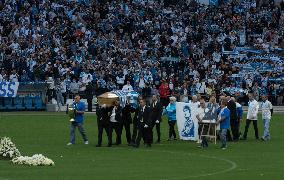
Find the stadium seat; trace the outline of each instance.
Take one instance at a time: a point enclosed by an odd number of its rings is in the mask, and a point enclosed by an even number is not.
[[[33,100],[34,98],[30,96],[26,96],[24,99],[24,106],[26,110],[34,110],[35,108],[33,105]]]
[[[14,100],[14,102],[16,110],[24,110],[25,108],[23,105],[23,99],[24,98],[20,97],[17,96]]]
[[[35,105],[35,109],[40,110],[45,109],[45,107],[43,103],[42,98],[40,96],[36,96],[34,100],[36,101],[34,101]]]
[[[9,97],[5,97],[4,100],[4,106],[7,110],[11,110],[16,108],[14,107],[13,106],[13,102],[12,98]]]
[[[4,105],[4,97],[0,97],[0,111],[3,110],[7,109],[6,108]]]

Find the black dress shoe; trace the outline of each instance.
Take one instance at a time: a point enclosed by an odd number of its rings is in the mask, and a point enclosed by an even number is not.
[[[150,148],[151,146],[151,144],[146,144],[145,146],[146,148]]]
[[[96,147],[101,147],[101,145],[99,144],[97,144]]]
[[[111,143],[110,145],[109,143],[107,147],[112,147]]]

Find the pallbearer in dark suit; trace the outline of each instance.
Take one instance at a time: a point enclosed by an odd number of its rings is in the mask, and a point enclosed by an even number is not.
[[[139,102],[142,98],[142,96],[139,96],[138,99],[137,105],[138,103],[138,105],[136,109],[135,108],[135,113],[133,119],[133,128],[132,135],[131,144],[134,145],[135,145],[136,137],[137,139],[138,124],[138,116],[140,108],[140,106]]]
[[[121,131],[121,134],[124,126],[126,133],[126,138],[129,145],[131,144],[131,138],[130,125],[132,122],[131,112],[135,111],[134,110],[131,106],[129,102],[129,101],[128,99],[124,108],[122,108],[122,122],[120,127]]]
[[[230,123],[232,135],[234,137],[231,137],[229,129],[228,132],[228,137],[227,137],[229,141],[231,140],[238,141],[239,139],[239,129],[237,117],[237,113],[236,104],[234,100],[234,98],[231,98],[229,95],[227,98],[228,104],[227,102],[227,107],[230,111]]]
[[[151,122],[150,115],[151,111],[150,107],[146,106],[146,102],[145,99],[141,99],[139,102],[140,106],[138,114],[138,135],[134,145],[135,147],[139,147],[140,143],[142,137],[144,137],[144,142],[147,147],[151,147],[151,134],[152,129],[151,126]]]
[[[103,106],[98,105],[96,109],[97,118],[98,132],[98,145],[97,143],[96,147],[101,147],[102,141],[103,130],[105,130],[105,131],[108,137],[109,131],[109,123],[110,125],[109,118],[109,111],[110,109],[105,106],[107,105],[101,105]],[[110,143],[111,142],[107,143],[110,144]]]
[[[158,100],[157,95],[153,95],[152,98],[151,110],[152,111],[151,113],[152,129],[156,126],[156,129],[158,138],[156,142],[159,143],[160,143],[160,135],[161,137],[160,128],[161,118],[163,109],[161,104]],[[151,143],[153,140],[153,134],[151,137]]]
[[[113,129],[115,130],[116,134],[116,141],[115,145],[120,145],[121,143],[121,129],[120,129],[122,121],[122,109],[118,100],[114,102],[114,106],[111,109],[109,115],[110,120],[109,133],[109,142],[108,146],[111,147],[112,145],[112,135]]]

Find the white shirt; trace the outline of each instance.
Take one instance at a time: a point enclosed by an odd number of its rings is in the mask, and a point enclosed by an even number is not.
[[[270,111],[273,107],[270,101],[266,100],[266,101],[261,103],[262,114],[262,118],[265,119],[271,119],[271,111]]]
[[[116,114],[115,111],[116,107],[114,107],[112,111],[112,113],[110,117],[110,121],[113,122],[117,122],[115,118]]]
[[[197,109],[197,117],[198,115],[201,120],[202,120],[205,115],[205,112],[206,108],[203,108],[201,107]]]
[[[200,102],[196,101],[198,102],[194,102],[190,101],[189,103],[190,103],[192,108],[194,108],[198,109],[200,104]]]
[[[125,91],[133,91],[133,87],[131,85],[127,85],[127,84],[123,86],[122,90]]]
[[[18,78],[17,74],[11,74],[9,78],[11,82],[18,82]]]
[[[120,84],[124,84],[124,80],[125,80],[124,76],[122,77],[117,76],[116,79],[117,83]]]
[[[248,106],[248,108],[247,119],[252,120],[257,120],[257,115],[259,107],[259,105],[257,101],[255,100],[251,100],[253,101],[249,101]]]

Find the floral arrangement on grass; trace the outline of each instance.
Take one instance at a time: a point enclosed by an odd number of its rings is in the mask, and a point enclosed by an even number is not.
[[[13,143],[9,137],[4,137],[0,139],[0,156],[3,158],[11,159],[17,157],[21,156],[21,155],[19,151],[16,147],[17,146]]]
[[[4,138],[0,138],[0,160],[1,158],[8,159],[13,159],[11,160],[13,164],[27,165],[32,166],[52,166],[56,164],[50,159],[46,157],[41,154],[36,154],[31,157],[25,156],[21,156],[21,155],[20,151],[16,148],[16,146],[11,140],[9,137],[2,137]]]
[[[55,165],[53,161],[50,159],[46,157],[41,154],[36,154],[31,157],[25,156],[23,156],[17,157],[12,159],[12,163],[15,164],[25,165],[34,166],[51,166]]]

